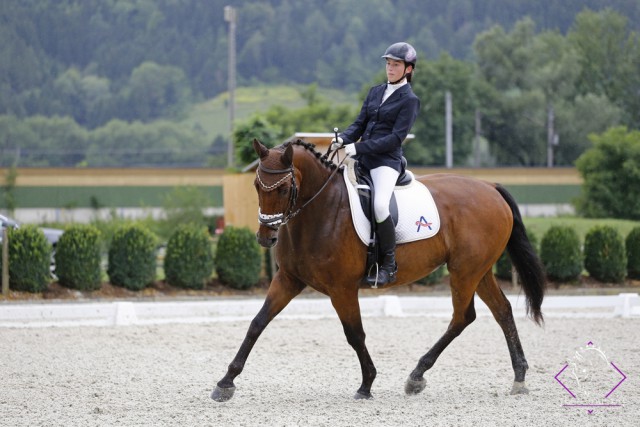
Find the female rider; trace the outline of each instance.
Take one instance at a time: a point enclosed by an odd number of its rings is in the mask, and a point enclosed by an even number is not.
[[[345,155],[355,157],[370,173],[375,187],[374,209],[379,246],[383,261],[378,271],[377,278],[368,278],[371,284],[376,283],[381,286],[396,281],[397,266],[395,259],[395,226],[389,210],[389,204],[397,180],[402,170],[402,143],[409,133],[419,112],[420,102],[412,90],[410,84],[417,57],[415,49],[405,41],[389,46],[382,57],[386,60],[386,69],[387,83],[372,87],[369,92],[355,121],[333,141],[332,148],[337,149],[344,145]]]

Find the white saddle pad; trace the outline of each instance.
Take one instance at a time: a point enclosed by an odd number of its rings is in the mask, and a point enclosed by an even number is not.
[[[396,243],[405,243],[433,237],[440,230],[440,220],[436,205],[430,192],[426,186],[414,179],[411,171],[406,172],[412,176],[412,182],[406,186],[396,187],[394,192],[398,208],[398,221],[396,229]],[[343,174],[345,183],[347,187],[353,223],[357,233],[364,244],[368,246],[370,239],[370,222],[365,215],[361,205],[357,190],[357,185],[354,168],[354,162],[349,158],[345,164]]]

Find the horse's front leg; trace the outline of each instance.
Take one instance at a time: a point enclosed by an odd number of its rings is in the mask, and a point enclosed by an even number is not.
[[[226,375],[218,382],[216,387],[211,394],[211,398],[219,402],[223,402],[232,398],[235,391],[234,379],[242,372],[246,361],[252,349],[260,335],[272,319],[285,308],[288,303],[304,289],[305,285],[284,277],[279,271],[271,282],[264,304],[261,309],[252,321],[245,337],[235,357],[228,367]]]
[[[355,351],[358,357],[361,366],[362,376],[362,384],[355,394],[354,398],[359,399],[368,399],[372,398],[371,389],[372,384],[377,374],[377,371],[365,345],[365,334],[362,323],[358,297],[358,291],[356,287],[354,290],[348,290],[338,295],[331,295],[331,301],[341,321],[347,341]]]

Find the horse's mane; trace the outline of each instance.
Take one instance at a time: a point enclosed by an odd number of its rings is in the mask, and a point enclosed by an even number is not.
[[[305,141],[301,139],[293,139],[286,141],[281,145],[284,150],[289,145],[295,145],[300,146],[304,148],[311,153],[326,167],[331,170],[337,169],[338,165],[328,158],[328,153],[322,154],[315,149],[315,145],[311,143]]]

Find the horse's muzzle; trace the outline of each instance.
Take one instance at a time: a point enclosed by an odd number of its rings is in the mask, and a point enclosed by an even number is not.
[[[261,234],[261,230],[256,233],[256,237],[257,241],[261,246],[266,248],[270,248],[276,245],[277,241],[277,232],[273,232],[273,230],[269,230]]]

